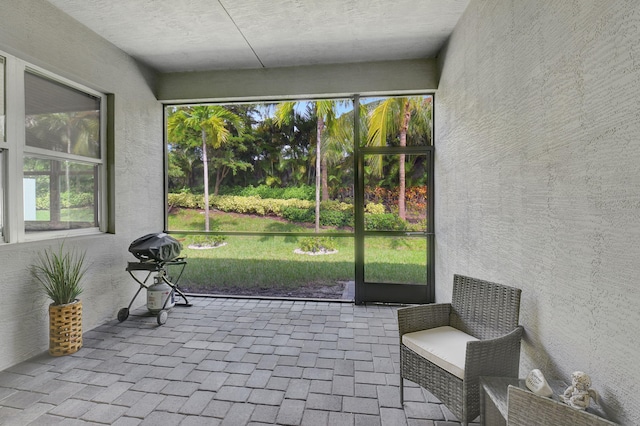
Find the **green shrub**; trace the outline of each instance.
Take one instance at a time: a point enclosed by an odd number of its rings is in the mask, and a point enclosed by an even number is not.
[[[331,238],[327,237],[306,237],[301,239],[300,244],[300,249],[305,252],[311,252],[315,253],[321,251],[321,250],[332,251],[336,249],[336,245],[335,241]]]
[[[172,193],[168,194],[168,203],[169,207],[194,208],[198,208],[203,206],[203,196],[201,195],[192,194],[187,192],[183,192],[179,193]]]
[[[320,223],[325,226],[334,226],[338,227],[347,226],[353,226],[353,204],[330,200],[330,201],[321,201]]]
[[[210,206],[220,211],[244,214],[269,215],[280,216],[289,221],[303,223],[313,223],[315,219],[314,202],[295,198],[282,199],[270,198],[263,198],[258,195],[247,196],[229,195],[210,196]],[[335,201],[323,201],[321,205],[320,222],[323,226],[353,226],[353,208],[351,204]],[[173,193],[168,195],[168,202],[170,207],[191,208],[203,208],[203,195],[183,193],[177,194]]]
[[[378,214],[384,214],[386,210],[384,204],[378,203],[367,203],[365,207],[365,213]]]
[[[353,212],[347,212],[343,213],[345,214],[343,225],[343,226],[350,227],[354,228],[354,216]]]
[[[392,213],[378,214],[365,213],[365,230],[391,230],[402,231],[407,229],[407,222],[403,220],[398,216]]]
[[[63,208],[71,208],[84,207],[93,205],[94,201],[94,193],[84,193],[72,192],[66,191],[61,193],[61,204]]]
[[[267,213],[262,199],[255,196],[246,197],[238,196],[217,196],[210,199],[212,206],[222,211],[229,212],[234,212],[244,214],[253,214],[264,215]]]
[[[340,211],[340,212],[353,211],[353,205],[333,200],[327,200],[325,201],[321,201],[320,206],[321,210]]]
[[[50,206],[50,200],[48,195],[44,196],[38,196],[36,199],[36,209],[39,210],[48,210]]]
[[[246,197],[235,195],[220,195],[209,197],[209,206],[221,211],[248,214],[255,214],[263,216],[268,215],[275,215],[280,216],[283,208],[288,207],[295,207],[305,209],[309,208],[313,206],[313,202],[305,200],[301,200],[293,198],[289,199],[262,198],[256,195]],[[203,196],[199,194],[193,194],[183,193],[177,194],[173,193],[168,196],[168,200],[169,207],[179,207],[189,209],[200,208],[204,208],[204,203]]]
[[[308,208],[314,204],[306,200],[290,199],[285,200],[281,199],[263,199],[257,196],[251,196],[247,197],[241,196],[218,196],[211,198],[210,202],[211,206],[219,210],[227,212],[234,212],[244,214],[271,215],[281,215],[283,209],[287,207]]]
[[[94,194],[89,192],[88,193],[82,192],[75,192],[65,191],[60,194],[60,202],[62,208],[76,208],[90,206],[94,204]],[[49,194],[36,197],[36,208],[39,210],[48,210],[50,207],[50,199]]]
[[[324,226],[334,226],[338,227],[345,226],[348,219],[347,215],[345,212],[330,210],[320,210],[320,224]],[[315,219],[315,211],[314,213],[314,221]]]
[[[219,246],[227,240],[227,237],[223,235],[194,235],[188,237],[189,245],[192,245],[201,247],[208,246],[212,247]]]
[[[282,198],[287,199],[297,199],[311,201],[315,200],[315,189],[313,186],[303,185],[305,186],[293,187],[285,188]]]
[[[281,212],[282,217],[288,221],[302,223],[311,222],[315,222],[315,213],[314,209],[309,208],[305,209],[291,206],[289,207],[285,207]]]
[[[252,196],[258,196],[262,198],[285,199],[295,199],[311,201],[315,199],[315,187],[306,185],[295,187],[284,187],[286,188],[271,187],[267,185],[260,185],[256,187],[250,185],[246,187],[225,187],[221,188],[219,194],[224,195],[243,196],[247,197]]]
[[[421,219],[419,222],[415,223],[409,223],[407,229],[407,230],[415,232],[422,232],[426,230],[427,228],[426,219]]]
[[[315,204],[314,202],[306,200],[292,199],[289,199],[285,200],[277,200],[279,205],[282,207],[280,208],[288,207],[309,208],[313,208]]]
[[[329,210],[320,210],[320,225],[325,226],[333,226],[337,227],[348,226],[352,226],[353,220],[353,215],[349,212],[345,212]],[[288,221],[302,223],[311,223],[315,222],[315,209],[313,208],[304,209],[293,207],[288,207],[282,210],[282,217]]]

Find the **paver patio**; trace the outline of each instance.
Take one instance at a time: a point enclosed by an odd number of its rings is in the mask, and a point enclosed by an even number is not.
[[[127,321],[119,323],[116,319],[84,334],[84,347],[74,355],[57,358],[43,354],[0,373],[0,425],[70,425],[93,424],[134,425],[255,425],[270,424],[293,425],[459,425],[452,414],[429,393],[406,381],[404,411],[399,403],[398,340],[395,307],[378,305],[358,306],[351,303],[219,298],[193,298],[194,307],[173,307],[166,325],[158,326],[154,316],[148,316],[144,307],[134,311]]]

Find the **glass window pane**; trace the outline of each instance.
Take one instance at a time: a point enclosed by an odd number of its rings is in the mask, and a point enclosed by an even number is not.
[[[94,158],[100,158],[100,99],[96,97],[54,81],[26,72],[25,78],[26,134],[26,145],[50,150]]]
[[[24,216],[26,232],[65,230],[72,229],[98,227],[97,202],[97,178],[99,166],[70,161],[63,161],[25,157],[23,186],[24,190]]]
[[[367,117],[366,122],[368,126],[362,126],[362,132],[360,146],[384,147],[389,146],[432,146],[432,95],[418,95],[417,96],[384,98],[380,97],[372,98],[362,98],[360,102]]]
[[[0,141],[5,141],[5,105],[5,69],[5,59],[2,57],[0,57]]]

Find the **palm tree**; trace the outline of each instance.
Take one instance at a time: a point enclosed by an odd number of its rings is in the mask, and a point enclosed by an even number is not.
[[[362,146],[366,141],[363,134],[366,130],[367,126],[367,110],[365,105],[360,104],[358,115],[359,128],[365,130],[360,135],[360,141],[355,145],[354,138],[355,133],[354,126],[354,110],[346,111],[334,120],[326,129],[322,145],[323,158],[326,163],[326,171],[330,165],[334,174],[328,178],[335,181],[344,186],[345,182],[345,176],[338,175],[343,167],[350,168],[351,166],[349,159],[353,154],[354,146]]]
[[[315,158],[316,180],[315,226],[315,232],[319,233],[320,203],[320,193],[322,188],[322,200],[329,200],[328,187],[327,163],[323,158],[321,147],[322,147],[323,133],[327,126],[332,126],[336,118],[336,110],[339,103],[345,101],[327,100],[311,101],[307,113],[308,116],[315,115],[317,119],[316,132],[316,154]],[[289,124],[294,114],[294,109],[297,103],[293,101],[286,101],[278,104],[275,112],[276,124],[280,126]]]
[[[368,146],[387,146],[387,137],[398,135],[400,147],[407,147],[407,135],[410,131],[410,126],[421,127],[423,131],[429,131],[423,127],[430,124],[431,110],[431,97],[400,97],[388,98],[382,101],[371,111],[370,116],[367,142]],[[399,154],[399,186],[398,205],[399,217],[404,220],[406,216],[405,195],[406,191],[405,162],[405,154]],[[382,175],[382,161],[373,166],[377,174]]]
[[[82,111],[70,113],[52,113],[27,117],[27,126],[31,136],[26,143],[41,147],[53,150],[62,150],[67,153],[97,158],[100,156],[99,137],[99,115],[97,111]]]
[[[169,138],[193,142],[193,133],[198,134],[201,143],[204,185],[205,231],[209,231],[209,178],[207,148],[210,144],[215,150],[226,142],[231,133],[227,126],[231,126],[241,130],[241,118],[220,105],[200,105],[180,108],[169,117],[167,126]]]

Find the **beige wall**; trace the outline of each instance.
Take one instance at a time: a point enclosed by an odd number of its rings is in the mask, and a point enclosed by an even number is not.
[[[442,72],[436,99],[436,300],[450,300],[452,274],[460,273],[523,288],[521,322],[526,330],[520,373],[539,368],[548,376],[567,380],[574,369],[589,373],[608,413],[623,424],[640,424],[640,367],[639,360],[640,336],[640,76],[640,10],[636,0],[528,1],[487,0],[471,2],[441,58]]]
[[[130,242],[144,233],[161,231],[163,227],[163,155],[162,106],[155,98],[147,82],[153,80],[152,74],[140,69],[132,59],[42,0],[3,0],[0,15],[0,49],[10,54],[104,93],[113,94],[115,102],[114,162],[115,220],[116,233],[67,239],[64,245],[86,248],[90,267],[83,296],[83,325],[86,330],[115,318],[118,309],[128,304],[137,286],[125,271],[126,260],[136,260],[126,251]],[[59,241],[53,241],[0,245],[0,288],[3,304],[0,314],[0,370],[47,350],[48,344],[48,325],[47,308],[49,301],[38,293],[38,288],[29,274],[29,268],[36,257],[36,252],[46,246],[57,246]]]

